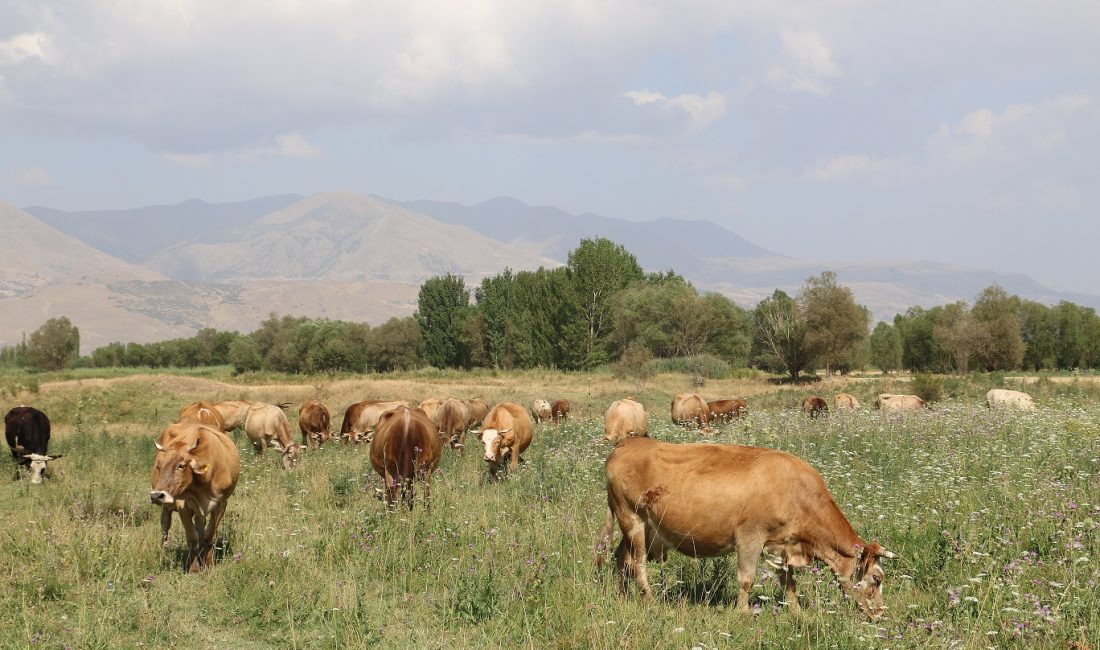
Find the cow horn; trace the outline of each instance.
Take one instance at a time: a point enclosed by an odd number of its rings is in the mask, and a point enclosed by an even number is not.
[[[878,557],[894,560],[894,559],[898,559],[899,555],[881,547],[877,550],[876,555]]]
[[[188,448],[188,451],[192,451],[196,449],[198,447],[200,440],[201,439],[197,438],[196,439],[192,445]]]
[[[157,450],[160,451],[164,451],[164,447],[160,444],[158,442],[154,441],[154,444]]]

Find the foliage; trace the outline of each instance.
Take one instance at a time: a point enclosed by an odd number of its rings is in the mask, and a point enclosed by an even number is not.
[[[418,322],[414,317],[399,318],[395,316],[373,330],[367,344],[368,366],[376,371],[406,370],[421,367],[424,357],[424,342]]]
[[[813,363],[812,353],[805,343],[806,333],[805,317],[799,304],[778,288],[772,296],[760,302],[754,311],[754,322],[753,357],[756,362],[773,371],[785,371],[792,381],[797,381],[801,372]]]
[[[648,349],[644,345],[634,344],[627,348],[618,361],[612,367],[613,374],[616,378],[625,379],[635,382],[639,389],[655,374],[655,369],[650,363],[652,356]]]
[[[620,351],[635,343],[643,345],[658,357],[680,357],[709,353],[733,359],[740,365],[747,365],[749,349],[749,319],[746,313],[725,296],[713,293],[701,296],[689,283],[678,277],[657,276],[656,281],[648,280],[631,286],[617,293],[612,302],[612,317],[611,340]]]
[[[579,299],[579,303],[586,327],[585,346],[585,367],[597,366],[606,351],[601,349],[606,343],[606,338],[611,321],[611,302],[615,293],[642,279],[644,274],[635,257],[622,246],[604,238],[582,239],[579,246],[569,254],[567,266]]]
[[[810,356],[824,364],[827,376],[839,367],[851,364],[860,343],[867,337],[870,319],[869,311],[856,303],[850,288],[838,285],[835,272],[827,271],[806,280],[799,295],[799,302],[803,310],[805,322],[805,335],[804,344]]]
[[[912,384],[912,392],[929,403],[937,402],[941,400],[943,396],[944,382],[942,378],[930,373],[918,373],[913,377]]]
[[[461,314],[469,302],[469,295],[466,289],[464,280],[461,276],[448,274],[431,278],[421,285],[418,298],[418,309],[416,315],[424,343],[424,349],[427,362],[435,367],[461,367],[462,363],[459,338],[461,325]]]
[[[26,358],[28,365],[39,370],[60,370],[68,366],[79,355],[79,330],[65,316],[50,319],[31,334],[27,341]]]
[[[886,374],[902,367],[902,348],[898,330],[893,324],[879,321],[869,338],[869,352],[871,364],[878,368]]]
[[[697,375],[709,379],[723,379],[729,377],[734,373],[730,363],[716,356],[708,354],[702,354],[688,357],[664,358],[653,359],[649,364],[656,373],[680,373],[688,375]]]

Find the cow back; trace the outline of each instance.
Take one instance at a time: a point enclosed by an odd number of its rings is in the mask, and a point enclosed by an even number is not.
[[[31,462],[23,456],[27,454],[48,455],[48,445],[51,434],[51,425],[48,417],[41,411],[32,407],[19,406],[11,409],[5,416],[5,437],[14,459],[21,464],[27,464]]]

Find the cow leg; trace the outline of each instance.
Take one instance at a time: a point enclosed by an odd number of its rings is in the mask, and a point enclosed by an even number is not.
[[[510,467],[510,471],[517,471],[519,467],[520,461],[519,453],[514,448],[509,450],[511,456],[509,465]]]
[[[204,530],[202,554],[202,565],[206,567],[214,565],[214,547],[216,539],[216,533],[227,506],[227,501],[221,500],[210,514],[210,518]]]
[[[795,580],[793,574],[793,568],[789,564],[785,564],[779,574],[780,582],[784,589],[785,595],[789,610],[793,613],[798,613],[800,610],[797,593]]]
[[[633,553],[628,539],[624,536],[617,547],[614,554],[615,564],[620,592],[625,595],[628,590],[630,581],[634,578],[635,572],[635,567]]]
[[[162,538],[162,547],[167,546],[168,542],[173,510],[167,506],[162,506],[160,518]]]
[[[629,540],[629,552],[632,560],[635,580],[645,599],[651,601],[653,597],[651,588],[648,580],[645,526],[641,518],[636,513],[630,512],[625,518],[620,515],[619,522],[625,540]]]
[[[749,612],[749,594],[755,581],[757,562],[763,550],[764,540],[752,535],[739,536],[737,544],[738,578],[739,590],[737,604],[738,611]]]
[[[388,472],[384,475],[385,484],[385,498],[387,509],[391,511],[396,510],[396,505],[400,484],[397,478]]]
[[[188,546],[188,553],[185,562],[191,572],[196,572],[200,570],[198,558],[200,547],[200,537],[195,525],[193,518],[196,514],[191,509],[186,507],[180,513],[181,522],[184,528]]]

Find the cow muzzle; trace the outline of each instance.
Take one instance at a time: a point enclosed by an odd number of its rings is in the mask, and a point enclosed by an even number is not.
[[[161,505],[171,504],[175,501],[173,496],[167,492],[162,490],[154,490],[156,491],[151,491],[150,496],[151,503]]]

